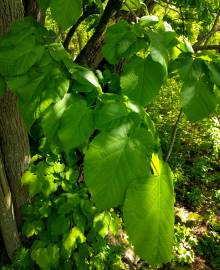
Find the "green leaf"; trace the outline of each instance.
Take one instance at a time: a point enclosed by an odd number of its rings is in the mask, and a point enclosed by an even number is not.
[[[165,31],[159,28],[158,32],[149,31],[147,34],[150,39],[150,54],[152,58],[155,62],[157,62],[162,65],[166,74],[167,74],[169,54],[169,50],[173,48],[177,43],[176,36],[175,32],[171,31]]]
[[[63,30],[64,30],[71,26],[75,24],[79,18],[82,12],[82,5],[81,0],[74,0],[74,2],[71,0],[53,0],[50,5],[53,18],[56,20]]]
[[[66,94],[63,98],[62,100],[58,101],[55,105],[50,107],[46,114],[44,116],[42,120],[42,125],[43,131],[45,135],[50,142],[52,142],[54,141],[58,143],[57,140],[58,140],[57,133],[59,127],[60,121],[61,118],[67,107],[71,104],[72,100],[72,95],[68,94]]]
[[[47,227],[48,225],[48,230],[52,231],[51,232],[51,235],[55,237],[61,235],[65,234],[68,231],[70,223],[69,219],[67,218],[63,215],[59,215],[54,213],[54,214],[49,217],[48,220]]]
[[[129,62],[129,63],[125,65],[125,69],[121,77],[121,86],[123,94],[127,95],[131,99],[139,103],[144,106],[150,103],[153,99],[158,93],[163,83],[164,77],[164,72],[162,66],[158,63],[153,61],[151,57],[147,57],[145,60],[139,57],[133,57]]]
[[[147,15],[149,16],[144,16],[140,18],[139,23],[140,25],[145,27],[147,26],[151,26],[157,24],[159,21],[158,17],[154,15]]]
[[[38,193],[40,193],[42,189],[42,182],[40,181],[39,180],[37,175],[30,172],[31,171],[26,171],[22,176],[21,181],[22,185],[27,186],[30,196],[32,197]]]
[[[38,119],[42,114],[51,104],[59,101],[69,89],[69,81],[66,76],[64,72],[57,66],[51,57],[49,60],[50,64],[39,68],[40,67],[31,68],[26,74],[7,78],[7,82],[8,86],[19,98],[19,108],[29,130],[34,120]]]
[[[35,235],[38,235],[40,231],[41,232],[44,228],[44,222],[41,220],[33,220],[25,222],[22,229],[22,233],[27,237],[29,237],[27,238],[31,237]]]
[[[57,268],[59,260],[60,255],[59,252],[59,247],[55,244],[49,244],[48,247],[34,247],[31,253],[31,258],[35,261],[37,265],[39,265],[41,269],[51,269],[51,266],[53,266],[56,268]]]
[[[142,178],[147,174],[147,153],[145,146],[147,142],[147,131],[139,129],[132,134],[131,127],[132,123],[127,123],[109,133],[103,132],[94,139],[85,155],[84,167],[85,181],[98,208],[104,210],[112,207],[116,207],[122,205],[127,187],[133,181],[137,181]],[[146,139],[143,143],[143,138]]]
[[[173,238],[174,216],[174,195],[172,181],[170,174],[170,170],[167,164],[163,165],[161,163],[162,168],[158,176],[151,176],[145,179],[145,183],[141,183],[133,182],[129,187],[127,192],[123,210],[124,212],[125,225],[131,242],[132,242],[137,253],[140,257],[148,262],[151,266],[155,266],[171,261]]]
[[[213,82],[214,83],[215,83],[217,87],[220,87],[220,63],[218,62],[212,62],[210,63],[206,62],[206,66],[207,65],[210,72],[211,79]]]
[[[62,200],[57,202],[58,204],[58,214],[59,214],[65,215],[73,211],[73,209],[76,209],[80,202],[80,196],[79,198],[78,194],[65,193],[62,199]]]
[[[39,249],[34,249],[31,253],[31,257],[33,260],[34,261],[42,268],[40,269],[50,269],[50,258],[47,252],[47,249],[45,248],[37,248]]]
[[[73,70],[72,68],[68,70],[71,72],[72,76],[76,81],[76,82],[77,83],[73,84],[73,88],[77,91],[82,92],[87,92],[94,91],[94,90],[99,94],[103,93],[102,92],[102,90],[98,80],[94,73],[90,70],[86,68],[73,63]]]
[[[50,3],[51,0],[37,0],[39,4],[41,9],[42,9],[45,13],[48,7],[49,7]]]
[[[35,38],[33,35],[29,35],[23,39],[18,43],[15,45],[10,45],[6,46],[2,45],[1,40],[0,43],[0,73],[5,76],[14,76],[26,73],[36,62],[40,60],[44,52],[44,47],[36,44],[35,42]]]
[[[173,75],[179,74],[182,80],[185,81],[185,80],[187,81],[192,79],[192,74],[191,70],[193,65],[193,59],[191,55],[192,54],[183,53],[179,55],[178,58],[171,62],[169,66],[169,73]]]
[[[105,211],[104,212],[98,213],[94,218],[93,222],[93,226],[96,232],[98,232],[99,235],[104,238],[109,232],[109,228],[111,220],[111,216],[109,212]]]
[[[123,102],[117,102],[113,100],[112,102],[109,102],[105,104],[95,111],[95,125],[97,129],[104,130],[110,130],[116,127],[122,125],[123,121],[127,119],[129,112],[126,106]]]
[[[97,93],[101,93],[102,91],[101,87],[99,83],[98,79],[92,71],[86,68],[81,66],[74,63],[72,58],[70,54],[65,50],[61,44],[56,43],[49,45],[49,52],[53,59],[59,63],[62,62],[66,67],[72,76],[72,78],[77,82],[75,82],[73,87],[75,91],[84,92],[96,91]]]
[[[82,243],[86,241],[86,237],[84,235],[78,227],[73,227],[70,231],[68,235],[64,238],[63,243],[64,248],[66,251],[69,257],[70,257],[73,250],[76,246],[77,244],[77,240],[80,243]]]
[[[109,63],[114,64],[116,64],[118,61],[122,56],[126,56],[126,53],[130,47],[135,41],[136,40],[136,36],[131,30],[131,28],[129,24],[125,21],[119,21],[121,22],[115,24],[108,28],[106,35],[105,43],[102,49],[103,54],[106,59],[107,59]]]
[[[93,131],[93,116],[92,112],[87,106],[86,102],[82,100],[78,99],[75,100],[73,100],[72,104],[67,108],[63,114],[61,119],[60,120],[60,124],[58,132],[58,136],[60,141],[63,148],[67,153],[72,149],[77,147],[86,142],[87,142]]]
[[[185,82],[182,88],[181,97],[181,101],[183,110],[187,117],[192,121],[197,121],[202,119],[206,117],[208,117],[209,114],[215,110],[217,103],[217,99],[213,91],[213,85],[214,84],[210,83],[208,76],[204,76],[198,80],[188,81],[190,82]]]
[[[143,6],[143,2],[140,0],[127,0],[125,1],[126,5],[125,4],[123,5],[123,9],[128,11],[133,10],[137,10],[139,9]]]

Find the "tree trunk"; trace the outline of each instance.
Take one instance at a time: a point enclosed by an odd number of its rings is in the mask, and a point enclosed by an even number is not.
[[[4,96],[0,97],[0,141],[3,158],[4,165],[7,177],[12,194],[15,209],[15,213],[18,226],[20,228],[22,220],[21,217],[21,207],[27,200],[27,195],[25,191],[21,185],[20,181],[22,174],[27,167],[30,159],[30,153],[28,137],[24,124],[20,116],[17,104],[17,99],[13,93],[7,91]]]
[[[13,206],[11,194],[10,190],[5,173],[4,167],[2,159],[1,152],[0,153],[0,216],[1,214],[0,223],[0,227],[6,250],[7,253],[9,258],[11,259],[16,249],[20,247],[20,241],[17,229],[16,221],[15,219]]]
[[[44,24],[45,20],[45,17],[43,13],[42,15],[42,13],[37,2],[37,0],[22,0],[24,8],[24,16],[31,16],[36,19],[39,23]]]
[[[21,207],[27,200],[27,195],[21,185],[20,179],[22,174],[27,167],[30,157],[30,152],[27,132],[20,116],[17,104],[17,99],[13,93],[7,91],[4,95],[0,97],[0,149],[2,153],[2,158],[7,179],[12,195],[15,211],[16,220],[19,227],[21,226]],[[10,28],[13,23],[19,19],[23,18],[24,14],[22,0],[0,0],[0,35],[5,34]],[[4,200],[4,193],[2,189],[0,196],[2,203]],[[5,209],[1,209],[1,220],[4,211],[8,212],[6,207]],[[14,238],[14,246],[16,249],[17,243]],[[14,219],[7,221],[13,223]],[[9,243],[5,243],[7,249]],[[13,233],[16,234],[16,229]]]

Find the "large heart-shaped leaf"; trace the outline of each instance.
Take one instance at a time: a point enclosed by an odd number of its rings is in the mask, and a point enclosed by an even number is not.
[[[147,168],[148,164],[147,159],[147,151],[145,145],[148,145],[148,132],[143,129],[138,129],[133,133],[131,130],[131,124],[127,123],[109,133],[103,132],[94,139],[85,155],[84,169],[85,175],[85,181],[97,206],[101,209],[106,209],[118,206],[122,204],[124,199],[125,193],[128,186],[132,181],[137,181],[145,177],[148,173]]]
[[[124,205],[124,214],[125,224],[130,240],[133,244],[137,253],[141,258],[146,260],[152,267],[170,261],[172,253],[174,219],[174,195],[172,181],[168,165],[156,164],[154,167],[159,171],[159,175],[155,176],[151,176],[145,179],[145,183],[140,183],[134,182],[130,185],[126,194],[126,197]]]

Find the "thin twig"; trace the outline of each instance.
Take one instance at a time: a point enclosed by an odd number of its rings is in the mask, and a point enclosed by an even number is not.
[[[178,126],[183,114],[183,112],[182,108],[181,108],[177,119],[175,125],[174,124],[172,135],[170,144],[169,149],[167,155],[165,159],[165,160],[167,163],[172,153],[174,145],[176,139],[177,129],[178,131]]]

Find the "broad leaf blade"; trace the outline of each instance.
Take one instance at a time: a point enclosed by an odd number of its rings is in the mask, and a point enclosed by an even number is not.
[[[209,114],[215,110],[217,103],[217,99],[213,91],[213,84],[211,84],[209,80],[206,76],[198,80],[191,81],[184,83],[181,94],[181,98],[182,106],[184,112],[189,119],[189,120],[193,121],[197,121],[202,119],[206,117],[208,117]]]
[[[86,102],[82,100],[78,99],[72,101],[72,103],[67,109],[62,116],[60,120],[60,124],[58,132],[58,136],[64,150],[68,153],[69,151],[70,150],[79,146],[87,141],[91,135],[93,131],[93,116],[92,112],[87,106]]]
[[[75,24],[79,18],[82,12],[82,5],[81,0],[73,0],[75,1],[69,0],[53,0],[50,5],[51,7],[51,9],[52,15],[61,27],[64,30],[71,26]]]
[[[129,24],[125,21],[120,21],[120,22],[108,28],[106,35],[106,38],[105,43],[102,49],[103,54],[104,56],[108,61],[108,62],[112,64],[116,64],[122,55],[126,54],[125,53],[129,48],[135,41],[136,37],[134,33],[132,32]]]
[[[172,182],[168,165],[164,165],[159,176],[151,176],[147,178],[145,183],[132,183],[127,190],[124,206],[124,214],[125,224],[130,240],[133,244],[138,255],[145,260],[152,266],[154,266],[169,262],[171,260],[173,240],[174,214],[174,195]]]
[[[121,86],[123,93],[133,100],[139,103],[144,106],[151,102],[156,95],[158,94],[163,82],[164,78],[164,72],[162,67],[159,63],[155,62],[149,56],[145,59],[138,57],[133,57],[127,65],[125,65],[125,70],[121,77]]]
[[[130,127],[128,124],[114,130],[110,133],[103,132],[94,139],[85,155],[84,167],[85,177],[85,181],[89,189],[98,208],[103,209],[107,209],[112,207],[116,207],[122,204],[124,199],[125,193],[128,186],[132,181],[137,181],[147,175],[147,156],[144,145],[146,144],[147,139],[147,135],[145,130],[141,130],[137,135],[129,135]],[[142,141],[145,137],[146,139],[144,143]],[[140,135],[141,132],[143,136]]]
[[[121,125],[124,119],[125,120],[127,117],[129,112],[126,106],[123,102],[112,101],[105,104],[95,111],[95,127],[101,130],[109,130]]]

